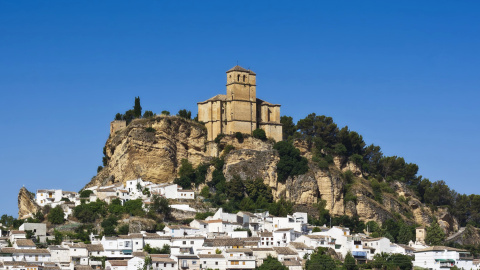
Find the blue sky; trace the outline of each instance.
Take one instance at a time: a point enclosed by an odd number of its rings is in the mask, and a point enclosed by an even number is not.
[[[257,97],[282,105],[281,112],[298,120],[312,112],[332,116],[339,126],[345,125],[363,135],[366,142],[380,145],[385,155],[397,155],[420,166],[420,174],[432,180],[443,180],[460,193],[479,193],[477,168],[480,163],[479,120],[480,53],[480,3],[476,1],[254,1],[118,1],[0,1],[0,112],[2,119],[0,136],[1,212],[17,216],[17,191],[24,185],[31,191],[41,188],[56,188],[78,191],[95,175],[97,166],[101,164],[102,148],[109,133],[109,123],[116,113],[132,108],[135,96],[141,96],[142,108],[158,112],[169,109],[173,114],[184,107],[196,113],[196,103],[225,91],[225,71],[238,63],[257,72]]]

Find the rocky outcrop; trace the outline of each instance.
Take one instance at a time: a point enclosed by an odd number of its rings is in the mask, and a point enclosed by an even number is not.
[[[472,246],[478,246],[480,243],[480,229],[476,228],[471,225],[467,225],[467,227],[463,227],[458,230],[458,232],[457,232],[446,239],[446,242],[453,242],[461,245]]]
[[[19,192],[18,197],[18,205],[19,211],[18,213],[19,219],[24,219],[30,217],[34,214],[38,212],[41,208],[35,201],[34,194],[30,192],[24,187],[22,187]]]
[[[124,220],[124,223],[129,225],[129,233],[140,233],[141,231],[154,230],[156,225],[156,223],[154,220],[145,218],[135,217],[131,217],[127,220]]]
[[[134,120],[126,127],[112,134],[108,139],[105,146],[105,155],[109,163],[87,186],[102,186],[137,178],[141,178],[155,183],[170,182],[176,179],[181,159],[188,159],[194,166],[211,161],[213,157],[224,157],[223,173],[228,181],[237,175],[244,180],[260,178],[271,188],[275,199],[284,198],[315,212],[313,205],[320,200],[324,200],[327,208],[332,215],[342,215],[357,216],[364,221],[372,220],[381,223],[390,218],[401,218],[411,224],[429,225],[435,216],[446,233],[458,231],[458,223],[447,211],[441,209],[433,213],[429,208],[424,206],[407,186],[399,182],[392,182],[391,187],[394,192],[382,194],[382,203],[377,202],[369,183],[362,171],[356,164],[341,156],[333,156],[333,162],[328,169],[320,169],[312,160],[311,146],[307,141],[297,140],[293,143],[300,151],[301,155],[310,160],[310,170],[305,174],[288,178],[284,183],[277,180],[277,164],[280,158],[271,140],[263,141],[246,134],[241,138],[231,135],[226,135],[218,142],[206,142],[206,129],[199,123],[174,116],[158,116],[151,118]],[[350,200],[345,202],[344,197],[347,191],[344,175],[345,171],[352,171],[355,178],[355,184],[348,186]],[[210,181],[214,167],[210,166],[205,180]],[[177,215],[183,216],[184,212]]]
[[[105,154],[108,159],[108,164],[86,187],[97,185],[101,186],[133,179],[139,178],[156,183],[169,182],[176,178],[179,165],[182,159],[187,159],[195,166],[209,159],[204,155],[206,131],[201,124],[175,116],[158,116],[151,118],[134,120],[125,128],[116,132],[107,141],[105,147]]]

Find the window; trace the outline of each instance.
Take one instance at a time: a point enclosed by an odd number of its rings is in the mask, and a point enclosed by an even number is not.
[[[245,82],[246,77],[247,76],[243,75],[243,82]]]
[[[206,264],[206,261],[202,262],[205,264]]]
[[[245,265],[245,261],[243,261],[243,265]]]
[[[237,75],[237,81],[240,81],[240,75]]]
[[[194,244],[194,241],[190,241],[190,244]]]
[[[192,261],[192,265],[196,265],[196,261]]]
[[[186,241],[181,242],[184,244],[182,245],[186,245]]]
[[[215,262],[215,265],[218,265],[218,262]]]

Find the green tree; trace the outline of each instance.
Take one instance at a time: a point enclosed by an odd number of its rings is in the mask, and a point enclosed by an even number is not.
[[[269,203],[273,201],[273,195],[270,187],[263,182],[263,179],[259,178],[254,179],[256,180],[251,180],[247,179],[245,182],[245,189],[247,194],[253,201],[257,201],[259,197],[262,197]]]
[[[123,116],[121,113],[117,113],[115,116],[115,120],[122,120]]]
[[[356,261],[355,259],[350,252],[348,252],[345,258],[344,263],[344,269],[349,270],[357,270],[358,268],[357,264],[356,266]]]
[[[80,193],[80,198],[89,198],[92,193],[93,195],[93,191],[91,190],[82,190]]]
[[[170,207],[168,199],[155,195],[154,195],[152,199],[152,203],[150,207],[150,210],[155,212],[159,214],[163,214],[166,219],[170,219],[171,217],[171,207]]]
[[[60,205],[58,205],[52,209],[48,215],[48,221],[52,223],[53,224],[62,224],[64,221],[64,212]]]
[[[265,131],[262,129],[259,128],[255,129],[252,133],[252,135],[253,137],[264,141],[265,139],[266,141],[267,137]]]
[[[288,268],[281,263],[277,258],[273,257],[270,255],[269,254],[265,260],[264,258],[262,265],[261,265],[258,267],[254,269],[258,270],[288,270]]]
[[[399,233],[397,238],[397,242],[401,244],[407,244],[410,242],[408,241],[414,240],[414,236],[412,228],[403,222],[401,222],[400,225]]]
[[[308,171],[308,160],[300,155],[300,151],[296,148],[295,148],[291,142],[281,141],[274,144],[274,149],[277,150],[280,156],[280,160],[277,164],[277,173],[279,182],[285,182],[289,176],[292,176],[304,174]]]
[[[161,113],[162,115],[169,116],[170,114],[170,112],[165,110],[164,109]]]
[[[245,191],[245,187],[242,179],[237,175],[236,175],[228,182],[227,183],[226,188],[227,192],[227,196],[231,199],[238,202],[242,200],[244,196]]]
[[[143,118],[149,118],[154,116],[155,115],[152,111],[146,110],[143,115]]]
[[[337,269],[337,266],[335,260],[330,257],[330,256],[326,254],[327,249],[325,248],[317,248],[315,252],[310,255],[310,259],[307,260],[305,264],[305,269],[308,270],[330,270]]]
[[[293,118],[289,116],[281,116],[280,121],[282,125],[282,134],[283,140],[287,140],[292,137],[295,133],[297,129],[296,130],[296,126],[293,121]]]
[[[426,228],[426,233],[425,242],[429,245],[442,245],[445,239],[445,234],[441,227],[439,225],[436,219],[434,219],[430,226]]]
[[[143,203],[141,199],[138,199],[134,200],[130,200],[126,202],[125,203],[124,205],[127,213],[134,216],[144,216],[145,214],[145,213],[142,207],[143,205]]]
[[[118,229],[118,233],[121,235],[128,235],[129,231],[129,226],[128,224],[125,224],[121,225]]]
[[[136,118],[135,115],[135,114],[134,110],[128,110],[128,112],[127,110],[123,116],[123,120],[125,120],[127,125],[134,119]]]
[[[179,113],[178,111],[177,116],[187,119],[191,119],[191,111],[184,109],[180,110],[179,109]]]
[[[181,186],[182,188],[187,189],[191,189],[192,187],[192,183],[195,183],[195,177],[196,179],[195,171],[192,164],[186,159],[182,159],[181,161],[181,165],[179,169],[179,177],[174,180],[174,184],[175,183]]]
[[[133,112],[135,118],[141,118],[142,114],[142,108],[140,104],[140,97],[135,97],[134,107]]]

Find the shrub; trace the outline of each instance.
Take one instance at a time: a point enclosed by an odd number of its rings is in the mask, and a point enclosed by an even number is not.
[[[52,209],[48,215],[48,221],[52,223],[53,224],[62,224],[64,221],[64,212],[60,205],[57,205],[56,207]]]
[[[144,216],[145,214],[145,213],[142,207],[143,203],[141,199],[135,199],[137,200],[132,200],[125,202],[125,208],[127,213],[134,216]]]
[[[239,143],[242,143],[244,139],[244,137],[242,133],[240,132],[236,132],[235,134],[235,138],[237,139]]]
[[[317,163],[318,167],[321,169],[327,169],[329,168],[329,164],[328,163],[324,158],[320,158]]]
[[[149,118],[154,116],[155,115],[152,111],[146,110],[144,113],[143,118]]]
[[[170,115],[170,112],[166,110],[164,110],[160,113],[163,115],[168,116]]]
[[[219,133],[214,140],[215,143],[218,144],[222,141],[221,140],[225,137],[225,134],[221,133]]]
[[[258,129],[260,128],[253,130],[252,136],[255,138],[260,139],[264,141],[267,139],[265,131],[262,129]]]
[[[118,233],[121,235],[128,235],[129,231],[129,226],[128,224],[124,224],[120,226],[118,230]]]
[[[145,131],[148,132],[153,132],[153,133],[157,131],[155,129],[151,127],[147,127],[146,129],[145,127]]]
[[[215,214],[211,212],[205,212],[203,213],[196,213],[195,218],[196,219],[201,220],[205,220],[207,217],[212,216]]]
[[[191,111],[184,109],[180,110],[179,109],[179,113],[178,111],[177,116],[187,119],[191,119]]]
[[[228,153],[235,149],[236,148],[232,145],[226,145],[224,149],[223,155],[227,155]]]
[[[99,173],[103,168],[103,166],[98,166],[97,169],[97,173]]]
[[[280,158],[279,162],[277,163],[277,167],[278,181],[285,182],[288,177],[298,175],[305,174],[308,170],[308,160],[300,155],[300,151],[294,147],[291,142],[281,141],[274,144],[274,149],[278,151]]]

